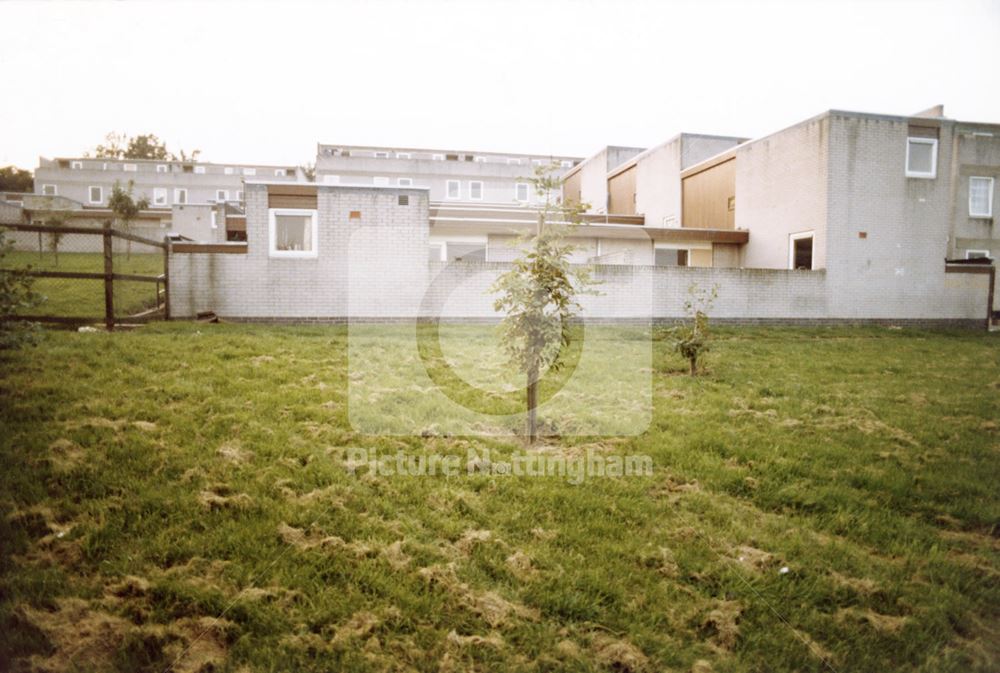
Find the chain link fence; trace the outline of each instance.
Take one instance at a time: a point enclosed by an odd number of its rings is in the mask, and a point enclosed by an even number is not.
[[[167,261],[166,244],[110,229],[51,225],[19,225],[0,225],[6,248],[0,262],[0,268],[23,271],[32,278],[34,291],[43,298],[38,305],[21,311],[16,317],[35,321],[73,324],[100,323],[106,326],[168,317]]]

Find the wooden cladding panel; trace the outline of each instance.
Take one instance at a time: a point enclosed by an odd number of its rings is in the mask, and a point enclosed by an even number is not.
[[[565,202],[580,202],[581,198],[581,177],[582,171],[578,171],[565,179],[563,183],[563,197]]]
[[[735,159],[730,159],[687,177],[682,180],[682,227],[687,228],[735,230],[735,207],[730,209],[731,199],[735,199]]]
[[[608,212],[612,214],[631,215],[636,214],[635,205],[636,169],[635,165],[615,175],[608,179],[608,191],[609,197]]]
[[[309,185],[268,185],[268,208],[276,208],[317,209],[317,188]]]
[[[226,218],[226,231],[246,231],[246,217],[231,217]]]

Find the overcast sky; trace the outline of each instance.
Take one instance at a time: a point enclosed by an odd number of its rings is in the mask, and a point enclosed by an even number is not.
[[[678,3],[656,2],[395,2],[370,0],[338,3],[0,3],[0,162],[33,169],[39,156],[76,156],[93,147],[110,131],[157,134],[172,150],[201,148],[204,160],[223,162],[304,163],[314,159],[316,142],[531,152],[587,156],[607,144],[649,147],[681,131],[760,136],[832,108],[906,115],[942,102],[948,116],[966,120],[1000,122],[1000,1],[896,2]]]

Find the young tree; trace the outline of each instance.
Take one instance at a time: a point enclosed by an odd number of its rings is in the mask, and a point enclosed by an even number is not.
[[[695,284],[691,284],[688,289],[689,296],[684,305],[684,310],[686,317],[685,323],[672,329],[671,334],[674,350],[689,361],[689,372],[691,376],[697,376],[697,365],[699,357],[709,350],[709,319],[707,313],[711,308],[718,294],[718,287],[714,285],[710,290],[701,289]]]
[[[27,193],[33,192],[34,186],[32,174],[30,171],[17,168],[12,166],[0,168],[0,191],[24,192]]]
[[[165,160],[171,157],[164,142],[159,140],[155,134],[140,134],[129,139],[125,152],[124,158],[137,159]]]
[[[511,269],[500,276],[491,288],[491,292],[500,294],[494,303],[494,309],[505,314],[500,326],[502,342],[511,364],[526,377],[527,440],[533,444],[537,437],[538,381],[544,371],[556,371],[564,364],[562,359],[563,349],[570,345],[572,337],[570,322],[580,309],[576,296],[581,293],[595,294],[589,267],[570,265],[569,256],[575,247],[567,241],[567,235],[580,221],[580,216],[588,207],[583,203],[557,203],[552,196],[560,190],[561,181],[554,173],[555,165],[536,168],[532,182],[538,195],[544,198],[544,204],[539,210],[535,234],[521,238],[522,253],[513,263]]]
[[[136,159],[186,161],[196,161],[200,154],[200,150],[195,150],[189,154],[182,149],[179,156],[169,151],[164,141],[160,140],[155,134],[141,134],[131,137],[123,133],[111,132],[106,135],[104,144],[98,145],[94,151],[94,156],[98,158],[125,159]],[[90,156],[90,152],[85,152],[84,157]]]
[[[127,232],[131,230],[131,224],[136,218],[141,210],[149,208],[149,201],[144,197],[134,200],[132,195],[134,184],[131,180],[127,183],[127,188],[123,188],[116,180],[108,201],[108,206],[112,211],[114,218],[115,226]],[[131,241],[127,241],[126,254],[126,259],[130,259],[131,247]]]
[[[59,261],[59,246],[64,234],[63,232],[53,231],[48,234],[49,238],[49,249],[53,252],[55,265],[58,267]],[[68,218],[67,214],[58,213],[50,216],[45,222],[46,225],[54,227],[60,227],[64,226]]]
[[[12,319],[18,312],[35,306],[44,299],[32,290],[33,278],[25,274],[24,270],[4,269],[3,258],[12,250],[13,244],[5,240],[4,232],[0,229],[0,349],[12,349],[31,340],[34,325]]]

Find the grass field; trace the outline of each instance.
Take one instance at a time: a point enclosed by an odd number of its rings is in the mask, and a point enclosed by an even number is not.
[[[352,429],[351,385],[365,372],[350,364],[347,331],[341,328],[273,328],[227,325],[157,324],[126,334],[47,332],[37,347],[0,355],[0,670],[239,671],[419,670],[636,671],[996,671],[1000,666],[1000,342],[995,335],[879,329],[721,330],[702,377],[692,379],[661,339],[654,342],[651,368],[653,408],[646,432],[622,438],[551,438],[538,450],[561,456],[646,454],[654,461],[652,476],[592,479],[578,486],[556,477],[510,477],[463,473],[468,449],[489,447],[495,459],[523,451],[514,440],[457,436],[369,436]],[[349,450],[456,455],[464,467],[460,477],[386,477],[345,469]],[[400,348],[390,333],[387,354]]]
[[[44,297],[44,301],[31,311],[33,315],[72,317],[102,318],[105,312],[103,280],[48,278],[36,278],[32,288]],[[29,267],[36,271],[48,271],[104,273],[103,254],[60,252],[57,259],[49,250],[42,254],[21,251],[8,253],[3,259],[3,267],[21,269]],[[125,317],[155,306],[156,284],[151,282],[119,281],[114,283],[116,316]],[[163,253],[136,252],[126,255],[124,249],[113,256],[115,273],[156,276],[163,273]],[[116,245],[125,246],[119,240]]]

